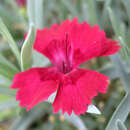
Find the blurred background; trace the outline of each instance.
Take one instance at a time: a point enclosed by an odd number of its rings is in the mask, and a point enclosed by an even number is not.
[[[77,130],[104,130],[108,123],[113,113],[116,109],[125,95],[125,88],[127,88],[129,84],[130,62],[130,56],[129,52],[130,42],[130,0],[34,0],[30,1],[22,0],[0,0],[0,17],[4,23],[0,22],[0,130]],[[71,19],[78,16],[79,22],[86,21],[92,25],[96,24],[100,25],[101,29],[105,30],[107,36],[116,40],[119,41],[122,48],[119,55],[114,56],[99,58],[94,59],[83,64],[81,67],[88,69],[97,71],[107,75],[111,79],[107,94],[100,94],[93,100],[93,104],[101,111],[101,115],[87,113],[73,119],[68,119],[63,115],[57,114],[53,114],[51,104],[46,102],[38,105],[30,112],[27,113],[25,109],[19,107],[17,102],[15,101],[15,97],[16,91],[9,89],[9,87],[15,74],[19,72],[20,68],[16,58],[12,52],[12,48],[10,42],[13,43],[15,42],[20,50],[24,42],[24,36],[28,31],[30,22],[34,23],[36,28],[49,27],[55,23],[59,23],[67,18]],[[49,62],[46,58],[37,53],[33,51],[33,66],[48,66]],[[130,130],[130,117],[127,113],[127,118],[125,122],[126,127]],[[130,105],[130,100],[126,103]]]

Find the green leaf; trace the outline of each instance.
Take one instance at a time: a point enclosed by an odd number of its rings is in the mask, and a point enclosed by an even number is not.
[[[130,81],[130,79],[127,72],[126,73],[125,67],[119,54],[114,54],[116,55],[110,56],[110,58],[111,60],[115,66],[116,71],[117,69],[118,75],[119,75],[121,80],[123,84],[123,86],[126,92],[129,92],[130,90],[130,85],[129,87]]]
[[[20,71],[11,63],[6,59],[5,59],[3,55],[0,54],[0,75],[2,75],[4,77],[10,79],[8,80],[12,80],[14,75]]]
[[[15,96],[16,94],[17,93],[9,88],[7,88],[3,87],[3,89],[0,84],[0,94],[8,95],[11,96]]]
[[[130,98],[130,92],[128,93],[127,93],[125,97],[123,99],[119,105],[116,109],[116,110],[112,116],[112,117],[109,122],[106,128],[106,130],[116,130],[116,122],[118,119],[123,122],[125,122],[125,121],[127,118],[130,111],[130,102],[129,104]]]
[[[86,2],[88,11],[85,12],[89,12],[88,15],[88,19],[91,24],[91,25],[98,24],[98,20],[96,6],[96,1],[94,0],[85,0]]]
[[[68,9],[73,15],[74,16],[78,17],[82,22],[83,19],[82,17],[77,10],[72,4],[70,1],[71,0],[61,0],[62,2]]]
[[[11,47],[12,51],[16,57],[19,64],[20,64],[20,53],[16,44],[13,38],[7,28],[3,22],[1,18],[0,19],[0,33],[6,38],[8,42],[10,47]]]
[[[17,22],[17,20],[14,14],[12,17],[12,12],[8,11],[8,8],[1,4],[0,5],[0,16],[4,22],[5,24],[8,28],[9,29],[11,29],[11,26],[13,26],[13,24]]]
[[[124,31],[125,30],[121,29],[121,26],[122,24],[118,22],[115,15],[114,14],[114,13],[110,7],[107,7],[107,10],[111,21],[112,25],[113,28],[115,33],[118,37],[121,36],[124,38]]]
[[[9,85],[6,85],[0,84],[0,94],[11,95],[12,95],[12,96],[16,94],[16,91],[9,88]]]
[[[127,74],[123,65],[122,59],[121,59],[119,54],[114,54],[116,55],[110,56],[110,58],[115,65],[116,67],[116,69],[123,83],[124,89],[125,87],[126,92],[130,90],[129,83],[130,85],[130,78],[128,76],[128,74]],[[109,15],[110,19],[115,32],[117,36],[118,38],[119,36],[119,39],[124,46],[125,44],[123,38],[124,35],[122,34],[125,32],[121,31],[120,25],[116,19],[113,12],[110,7],[107,8]],[[122,37],[120,40],[121,35]]]
[[[107,8],[111,6],[110,5],[112,1],[113,0],[105,0],[104,3],[103,12],[102,10],[103,13],[102,18],[104,22],[105,22],[107,18],[106,19],[107,15]]]
[[[2,64],[6,65],[12,69],[13,71],[18,72],[19,71],[17,67],[6,59],[0,52],[0,63],[4,63]]]
[[[118,130],[127,130],[127,129],[124,124],[123,122],[122,122],[118,119],[116,122],[116,123]]]
[[[109,122],[107,126],[106,130],[112,130],[112,129],[116,130],[116,120],[119,119],[123,122],[125,121],[130,111],[130,103],[129,105],[130,97],[130,89],[129,85],[130,83],[130,79],[124,65],[123,66],[123,62],[119,54],[114,54],[116,55],[110,56],[111,61],[114,63],[114,64],[119,76],[120,76],[120,78],[123,84],[123,86],[125,90],[128,94],[125,97],[121,102],[112,116],[112,117]],[[113,12],[110,7],[107,8],[109,15],[110,19],[116,35],[117,35],[117,37],[121,37],[122,36],[121,40],[120,38],[119,39],[123,45],[124,44],[125,44],[123,39],[124,37],[124,31],[122,31],[122,30],[119,23],[118,22],[115,17]]]
[[[33,45],[35,41],[35,37],[36,33],[35,35],[35,29],[33,24],[31,24],[30,27],[30,29],[26,39],[25,40],[25,41],[22,47],[21,54],[21,67],[22,71],[24,71],[30,68],[31,68],[32,64],[32,53]]]
[[[39,107],[39,108],[36,109],[38,110],[33,110],[30,112],[26,112],[22,114],[22,115],[17,117],[15,122],[13,124],[11,128],[9,129],[12,130],[26,130],[33,122],[37,120],[41,117],[43,116],[44,112],[44,108],[43,107]]]
[[[29,20],[29,23],[31,23],[35,24],[35,0],[27,0],[27,12]],[[41,13],[41,12],[40,11],[40,13]]]
[[[84,130],[87,130],[87,128],[81,119],[73,113],[72,113],[70,117],[69,115],[65,113],[64,116],[67,121],[75,126],[76,128]]]
[[[85,21],[88,21],[88,15],[89,17],[88,11],[88,7],[86,3],[86,0],[83,0],[83,3],[81,4],[82,8],[82,14]]]
[[[120,77],[119,73],[115,68],[113,64],[108,64],[106,65],[100,69],[98,70],[101,74],[102,73],[106,75],[112,80],[116,79]],[[130,69],[125,62],[122,62],[122,66],[123,65],[126,72],[129,78],[130,76]]]
[[[121,46],[122,44],[122,48],[124,55],[125,53],[126,60],[129,66],[130,66],[130,58],[129,53],[130,55],[130,50],[122,37],[121,36],[117,38],[119,39]]]
[[[108,8],[107,8],[110,19],[112,23],[112,25],[116,34],[116,35],[120,36],[120,27],[118,23],[112,10],[109,6]]]
[[[51,122],[47,122],[45,123],[44,123],[40,129],[41,130],[54,130],[54,125],[52,124],[49,123]]]
[[[10,79],[3,77],[1,74],[0,77],[0,85],[3,85],[10,86],[10,85],[12,82],[12,80],[8,80]]]
[[[108,64],[98,70],[98,72],[102,73],[106,75],[112,80],[119,78],[118,72],[116,71],[114,65],[112,64]]]
[[[37,0],[39,1],[35,0],[35,24],[37,29],[42,29],[44,26],[44,6],[43,3],[44,5],[44,0]],[[40,12],[40,13],[39,14],[39,12]]]
[[[0,112],[6,109],[13,108],[17,106],[18,105],[18,101],[17,103],[14,99],[10,99],[10,100],[2,102],[0,102]]]
[[[33,23],[36,27],[36,28],[41,29],[44,27],[44,7],[43,3],[44,5],[44,0],[39,0],[37,3],[37,0],[28,0],[27,3],[27,12],[29,20],[29,23]]]
[[[128,19],[129,17],[129,23],[130,21],[130,5],[129,7],[130,3],[130,0],[122,0],[122,2],[124,5],[127,11]]]

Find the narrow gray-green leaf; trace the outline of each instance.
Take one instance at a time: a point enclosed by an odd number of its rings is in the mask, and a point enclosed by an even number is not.
[[[122,44],[123,53],[125,54],[127,63],[130,65],[130,58],[129,53],[130,55],[130,50],[124,40],[120,35],[118,38],[120,42],[120,44]]]
[[[5,5],[0,4],[0,16],[5,23],[9,30],[10,28],[11,30],[11,26],[15,23],[17,22],[16,19],[16,17],[14,16],[12,16],[12,12],[9,12],[7,7],[3,6]]]
[[[130,53],[130,49],[125,42],[123,38],[124,37],[119,36],[118,38],[120,42],[121,45],[128,50],[129,54]]]
[[[27,0],[27,12],[29,20],[29,23],[33,23],[34,25],[35,21],[35,0]]]
[[[86,12],[90,12],[88,14],[88,19],[91,24],[91,25],[98,24],[97,15],[96,5],[96,1],[94,0],[85,0],[87,4],[87,7],[88,11]]]
[[[10,100],[2,102],[0,102],[0,112],[6,109],[13,108],[17,106],[18,105],[18,101],[17,103],[14,99],[10,99]]]
[[[0,94],[11,95],[12,96],[16,94],[16,91],[9,88],[10,87],[2,84],[0,84]]]
[[[105,0],[104,3],[104,7],[102,12],[103,12],[102,18],[104,22],[106,19],[107,13],[107,9],[110,5],[112,1],[113,0]]]
[[[116,121],[117,129],[120,130],[127,130],[127,128],[125,126],[123,122],[122,123],[119,119]]]
[[[11,47],[12,51],[16,57],[18,61],[19,65],[20,63],[20,53],[18,48],[13,38],[7,28],[3,22],[1,18],[0,19],[0,33],[6,38],[8,42],[10,47]]]
[[[114,54],[116,55],[110,56],[110,58],[111,60],[115,66],[115,68],[118,73],[118,75],[119,75],[121,80],[123,84],[123,86],[126,92],[129,92],[130,90],[130,85],[129,87],[130,83],[130,79],[127,72],[126,71],[123,63],[119,54]]]
[[[118,119],[123,122],[125,122],[125,120],[126,120],[128,115],[130,111],[130,102],[129,104],[130,98],[130,92],[128,93],[127,93],[125,97],[123,99],[119,105],[116,109],[116,110],[112,116],[112,117],[109,122],[106,128],[106,130],[116,130],[116,122]]]
[[[120,25],[122,24],[118,22],[115,15],[114,14],[114,13],[110,7],[108,7],[107,10],[112,24],[112,26],[116,35],[118,36],[122,36],[123,38],[124,34],[123,35],[124,31],[122,30],[121,29]]]
[[[119,78],[118,72],[116,71],[114,65],[113,64],[110,64],[106,65],[98,70],[99,72],[105,74],[106,75],[112,80]]]
[[[22,71],[24,71],[30,68],[31,68],[32,64],[32,50],[35,39],[35,37],[36,33],[35,35],[35,29],[33,24],[31,24],[30,27],[29,33],[28,34],[23,45],[21,52],[21,67]]]
[[[117,108],[109,122],[107,126],[106,130],[110,130],[114,129],[114,130],[118,129],[116,127],[116,120],[119,119],[124,122],[126,119],[130,111],[130,106],[128,102],[129,102],[130,98],[129,95],[130,97],[130,88],[129,83],[130,85],[130,79],[124,65],[123,64],[122,59],[121,59],[119,54],[114,54],[116,55],[110,56],[110,57],[115,66],[116,71],[117,69],[118,75],[119,75],[121,80],[123,84],[123,86],[126,92],[129,92],[129,94],[122,100],[120,104]],[[108,8],[108,11],[110,19],[112,23],[112,25],[116,34],[118,37],[121,36],[123,37],[124,36],[123,33],[125,33],[121,30],[120,25],[116,19],[111,9],[112,8]]]
[[[102,73],[106,75],[112,80],[116,79],[120,77],[119,73],[115,68],[113,64],[108,64],[106,65],[100,69],[98,70],[101,74]],[[125,71],[130,78],[130,68],[127,66],[126,62],[122,62],[122,64],[124,67]]]
[[[10,86],[12,82],[12,80],[8,80],[10,79],[3,77],[1,74],[0,77],[0,84],[7,85],[5,86]]]
[[[87,130],[87,128],[81,119],[73,113],[72,113],[70,117],[69,115],[65,113],[64,116],[66,120],[72,124],[77,128],[83,130]]]
[[[38,120],[42,115],[43,117],[44,111],[43,107],[39,107],[38,109],[33,111],[33,110],[30,112],[26,112],[20,116],[16,118],[16,121],[15,121],[10,129],[11,130],[27,130],[28,127],[36,120]]]
[[[8,66],[9,67],[14,71],[17,73],[19,71],[17,67],[6,59],[0,52],[0,63],[4,63],[3,64]]]
[[[0,54],[0,75],[1,75],[6,78],[10,80],[12,80],[14,75],[20,71],[11,63],[5,59],[3,55]]]
[[[127,11],[128,19],[129,17],[129,23],[130,21],[130,0],[122,0],[123,3]]]
[[[44,7],[43,3],[44,5],[44,0],[35,0],[35,24],[37,29],[42,29],[44,26]],[[39,14],[39,12],[40,12],[40,13]]]
[[[88,21],[88,15],[89,17],[88,11],[88,7],[86,3],[86,0],[83,0],[83,2],[81,6],[82,6],[82,14],[83,16],[85,21]]]
[[[129,83],[130,85],[130,80],[127,73],[126,72],[123,65],[122,59],[121,59],[119,54],[114,54],[116,55],[110,56],[110,57],[113,63],[115,64],[117,71],[118,72],[123,83],[124,89],[125,87],[126,92],[130,90]],[[120,28],[120,25],[116,19],[113,12],[110,7],[106,8],[108,9],[109,16],[113,27],[115,32],[118,37],[120,36],[124,36],[121,34],[123,33]]]
[[[79,20],[83,20],[82,16],[81,16],[77,10],[70,1],[71,0],[61,0],[62,2],[68,9],[73,15],[74,16],[78,17],[79,18],[81,19]]]
[[[116,34],[116,35],[120,36],[120,27],[117,21],[111,8],[109,7],[107,8],[110,19],[112,23],[112,25]]]

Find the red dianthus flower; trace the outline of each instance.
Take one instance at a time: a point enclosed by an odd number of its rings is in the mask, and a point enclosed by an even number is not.
[[[104,31],[100,30],[98,25],[91,27],[88,23],[84,22],[80,24],[76,18],[71,21],[70,20],[66,20],[59,25],[56,24],[52,25],[50,29],[45,28],[41,30],[37,30],[36,39],[34,45],[34,49],[36,50],[45,56],[50,59],[54,67],[33,68],[28,70],[24,72],[21,72],[15,75],[13,83],[11,87],[14,89],[19,88],[15,99],[20,101],[20,106],[25,107],[29,110],[39,103],[47,100],[50,95],[56,91],[57,93],[55,99],[53,103],[53,109],[54,113],[58,112],[61,108],[63,113],[66,112],[70,115],[73,110],[76,115],[84,114],[86,112],[88,105],[90,105],[92,99],[99,93],[105,93],[108,85],[108,77],[95,71],[78,68],[78,66],[86,61],[96,57],[101,57],[111,55],[119,51],[120,46],[114,41],[106,37]]]

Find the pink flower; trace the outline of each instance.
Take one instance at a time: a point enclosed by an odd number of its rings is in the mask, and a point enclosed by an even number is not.
[[[17,4],[21,7],[27,6],[26,5],[27,0],[15,0]]]
[[[53,109],[54,113],[58,112],[61,108],[63,113],[66,112],[70,115],[73,110],[76,115],[84,114],[86,112],[88,105],[92,104],[91,100],[99,93],[105,93],[108,85],[109,78],[106,76],[97,72],[90,70],[83,69],[79,68],[79,65],[90,59],[97,57],[101,57],[111,55],[119,51],[120,46],[114,41],[106,37],[104,31],[100,30],[98,25],[91,27],[88,23],[84,22],[80,24],[76,18],[71,21],[70,20],[66,20],[59,25],[56,24],[52,25],[50,29],[45,28],[41,30],[37,30],[36,40],[33,48],[48,58],[52,63],[54,67],[33,68],[28,70],[24,72],[21,72],[15,75],[13,83],[11,87],[14,89],[19,88],[15,99],[20,101],[20,107],[27,107],[27,111],[32,108],[39,103],[47,100],[49,96],[53,93],[57,91],[57,94],[53,103]]]

